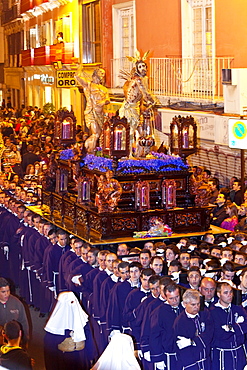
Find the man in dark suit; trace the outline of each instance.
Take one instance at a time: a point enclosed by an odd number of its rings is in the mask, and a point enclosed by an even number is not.
[[[211,224],[212,224],[219,227],[224,219],[225,219],[229,216],[226,213],[226,204],[225,206],[226,201],[225,194],[223,193],[219,193],[215,202],[216,206],[213,210],[213,218],[211,222]]]
[[[33,145],[28,145],[27,148],[27,154],[26,152],[23,156],[22,162],[21,164],[24,172],[25,172],[27,167],[29,164],[33,164],[38,161],[39,163],[40,159],[39,156],[34,153],[34,149]]]

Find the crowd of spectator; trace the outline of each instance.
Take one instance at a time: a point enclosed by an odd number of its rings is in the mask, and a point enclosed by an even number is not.
[[[86,333],[86,339],[93,343],[93,350],[85,363],[85,350],[83,359],[75,356],[78,369],[89,369],[107,347],[109,337],[123,333],[130,335],[133,339],[139,363],[144,369],[162,369],[166,366],[172,370],[186,368],[192,361],[207,368],[206,363],[214,369],[242,369],[246,361],[244,352],[245,334],[247,330],[246,320],[247,294],[247,238],[245,232],[236,232],[229,235],[218,235],[216,239],[210,231],[204,235],[202,240],[181,238],[177,243],[144,241],[141,249],[121,243],[115,249],[109,246],[100,250],[56,227],[37,214],[33,213],[7,190],[0,192],[0,212],[1,224],[0,243],[1,275],[19,287],[20,297],[40,311],[40,316],[48,315],[61,293],[71,290],[76,295],[88,317],[90,325],[90,333]],[[66,352],[58,351],[49,345],[45,344],[46,369],[66,369],[60,363],[68,363]],[[186,320],[198,316],[198,324]],[[229,352],[236,363],[229,363]],[[224,308],[229,308],[229,314],[224,317]],[[57,333],[49,332],[49,325],[46,330],[52,337]],[[0,325],[5,324],[0,316]],[[212,350],[215,357],[209,357]],[[224,360],[224,368],[219,364]]]
[[[194,168],[194,180],[210,189],[210,203],[212,207],[212,224],[227,230],[216,236],[209,232],[200,239],[183,238],[159,242],[146,241],[140,248],[123,243],[98,249],[81,239],[58,228],[38,214],[31,211],[28,206],[41,204],[42,181],[49,166],[50,156],[55,148],[53,142],[55,116],[45,117],[37,107],[28,109],[23,108],[18,114],[10,108],[2,109],[1,131],[3,143],[2,156],[2,171],[0,175],[0,275],[9,282],[10,287],[17,286],[21,298],[29,305],[40,311],[40,317],[48,316],[61,294],[67,291],[73,292],[79,301],[89,323],[85,331],[85,341],[90,343],[90,351],[83,348],[68,353],[57,348],[57,344],[73,337],[70,327],[64,328],[64,332],[52,330],[50,325],[46,325],[45,361],[47,370],[57,370],[68,369],[68,363],[73,364],[72,369],[89,370],[100,357],[106,348],[110,339],[123,333],[133,338],[138,367],[145,370],[160,369],[180,370],[184,369],[243,370],[246,363],[245,347],[247,328],[247,230],[246,226],[247,192],[242,195],[240,181],[235,176],[230,180],[229,188],[220,188],[218,180],[212,176],[209,170]],[[0,286],[0,311],[7,301],[1,298],[1,292],[4,286]],[[78,127],[77,142],[82,141],[82,133]],[[5,326],[6,320],[0,315],[0,325]],[[20,343],[20,336],[16,336],[14,343]],[[106,370],[116,370],[108,364]],[[19,332],[18,327],[13,326],[13,330]]]

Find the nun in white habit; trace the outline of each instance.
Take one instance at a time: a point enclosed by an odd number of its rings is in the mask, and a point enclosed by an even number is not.
[[[88,315],[83,310],[73,292],[63,292],[59,294],[56,305],[44,329],[46,332],[44,339],[44,354],[46,370],[66,370],[70,369],[77,370],[89,370],[91,366],[91,362],[95,355],[95,347],[88,322]]]
[[[91,370],[141,370],[141,369],[134,355],[134,347],[132,338],[128,334],[116,333],[112,337],[107,347],[101,356]]]

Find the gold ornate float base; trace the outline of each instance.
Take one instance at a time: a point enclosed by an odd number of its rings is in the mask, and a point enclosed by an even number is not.
[[[63,195],[47,192],[43,191],[43,204],[47,205],[51,212],[49,218],[54,219],[60,219],[62,225],[69,219],[73,232],[88,240],[93,236],[94,239],[116,239],[126,237],[132,237],[135,231],[144,231],[149,230],[149,222],[150,218],[155,216],[161,218],[164,223],[169,225],[174,233],[184,233],[199,232],[208,230],[210,226],[210,215],[211,207],[194,207],[167,209],[158,209],[139,212],[135,211],[125,211],[121,210],[110,213],[99,213],[92,207],[77,203],[76,198],[72,195]]]

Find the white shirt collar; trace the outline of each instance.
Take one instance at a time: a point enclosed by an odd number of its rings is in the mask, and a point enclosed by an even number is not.
[[[145,290],[141,285],[140,290],[140,291],[146,293],[144,294],[150,293],[150,290]]]
[[[225,307],[222,305],[221,305],[219,301],[215,304],[215,307],[219,307],[223,309],[224,310],[229,309],[227,308],[231,308],[231,304],[230,304],[226,307]]]
[[[111,276],[113,274],[110,270],[106,268],[104,271],[106,272],[108,276]]]
[[[166,301],[160,294],[159,298],[162,302],[166,302]]]
[[[113,281],[116,283],[117,281],[118,283],[118,279],[119,279],[116,275],[112,274],[110,277],[112,280]]]
[[[185,309],[185,312],[188,318],[192,318],[192,319],[198,316],[198,314],[192,315],[194,314],[189,314]]]
[[[214,296],[212,299],[208,301],[204,301],[204,303],[208,308],[211,302],[212,304],[214,301]]]
[[[132,282],[129,278],[127,281],[129,282],[132,288],[135,287],[140,287],[140,282],[136,283]]]

